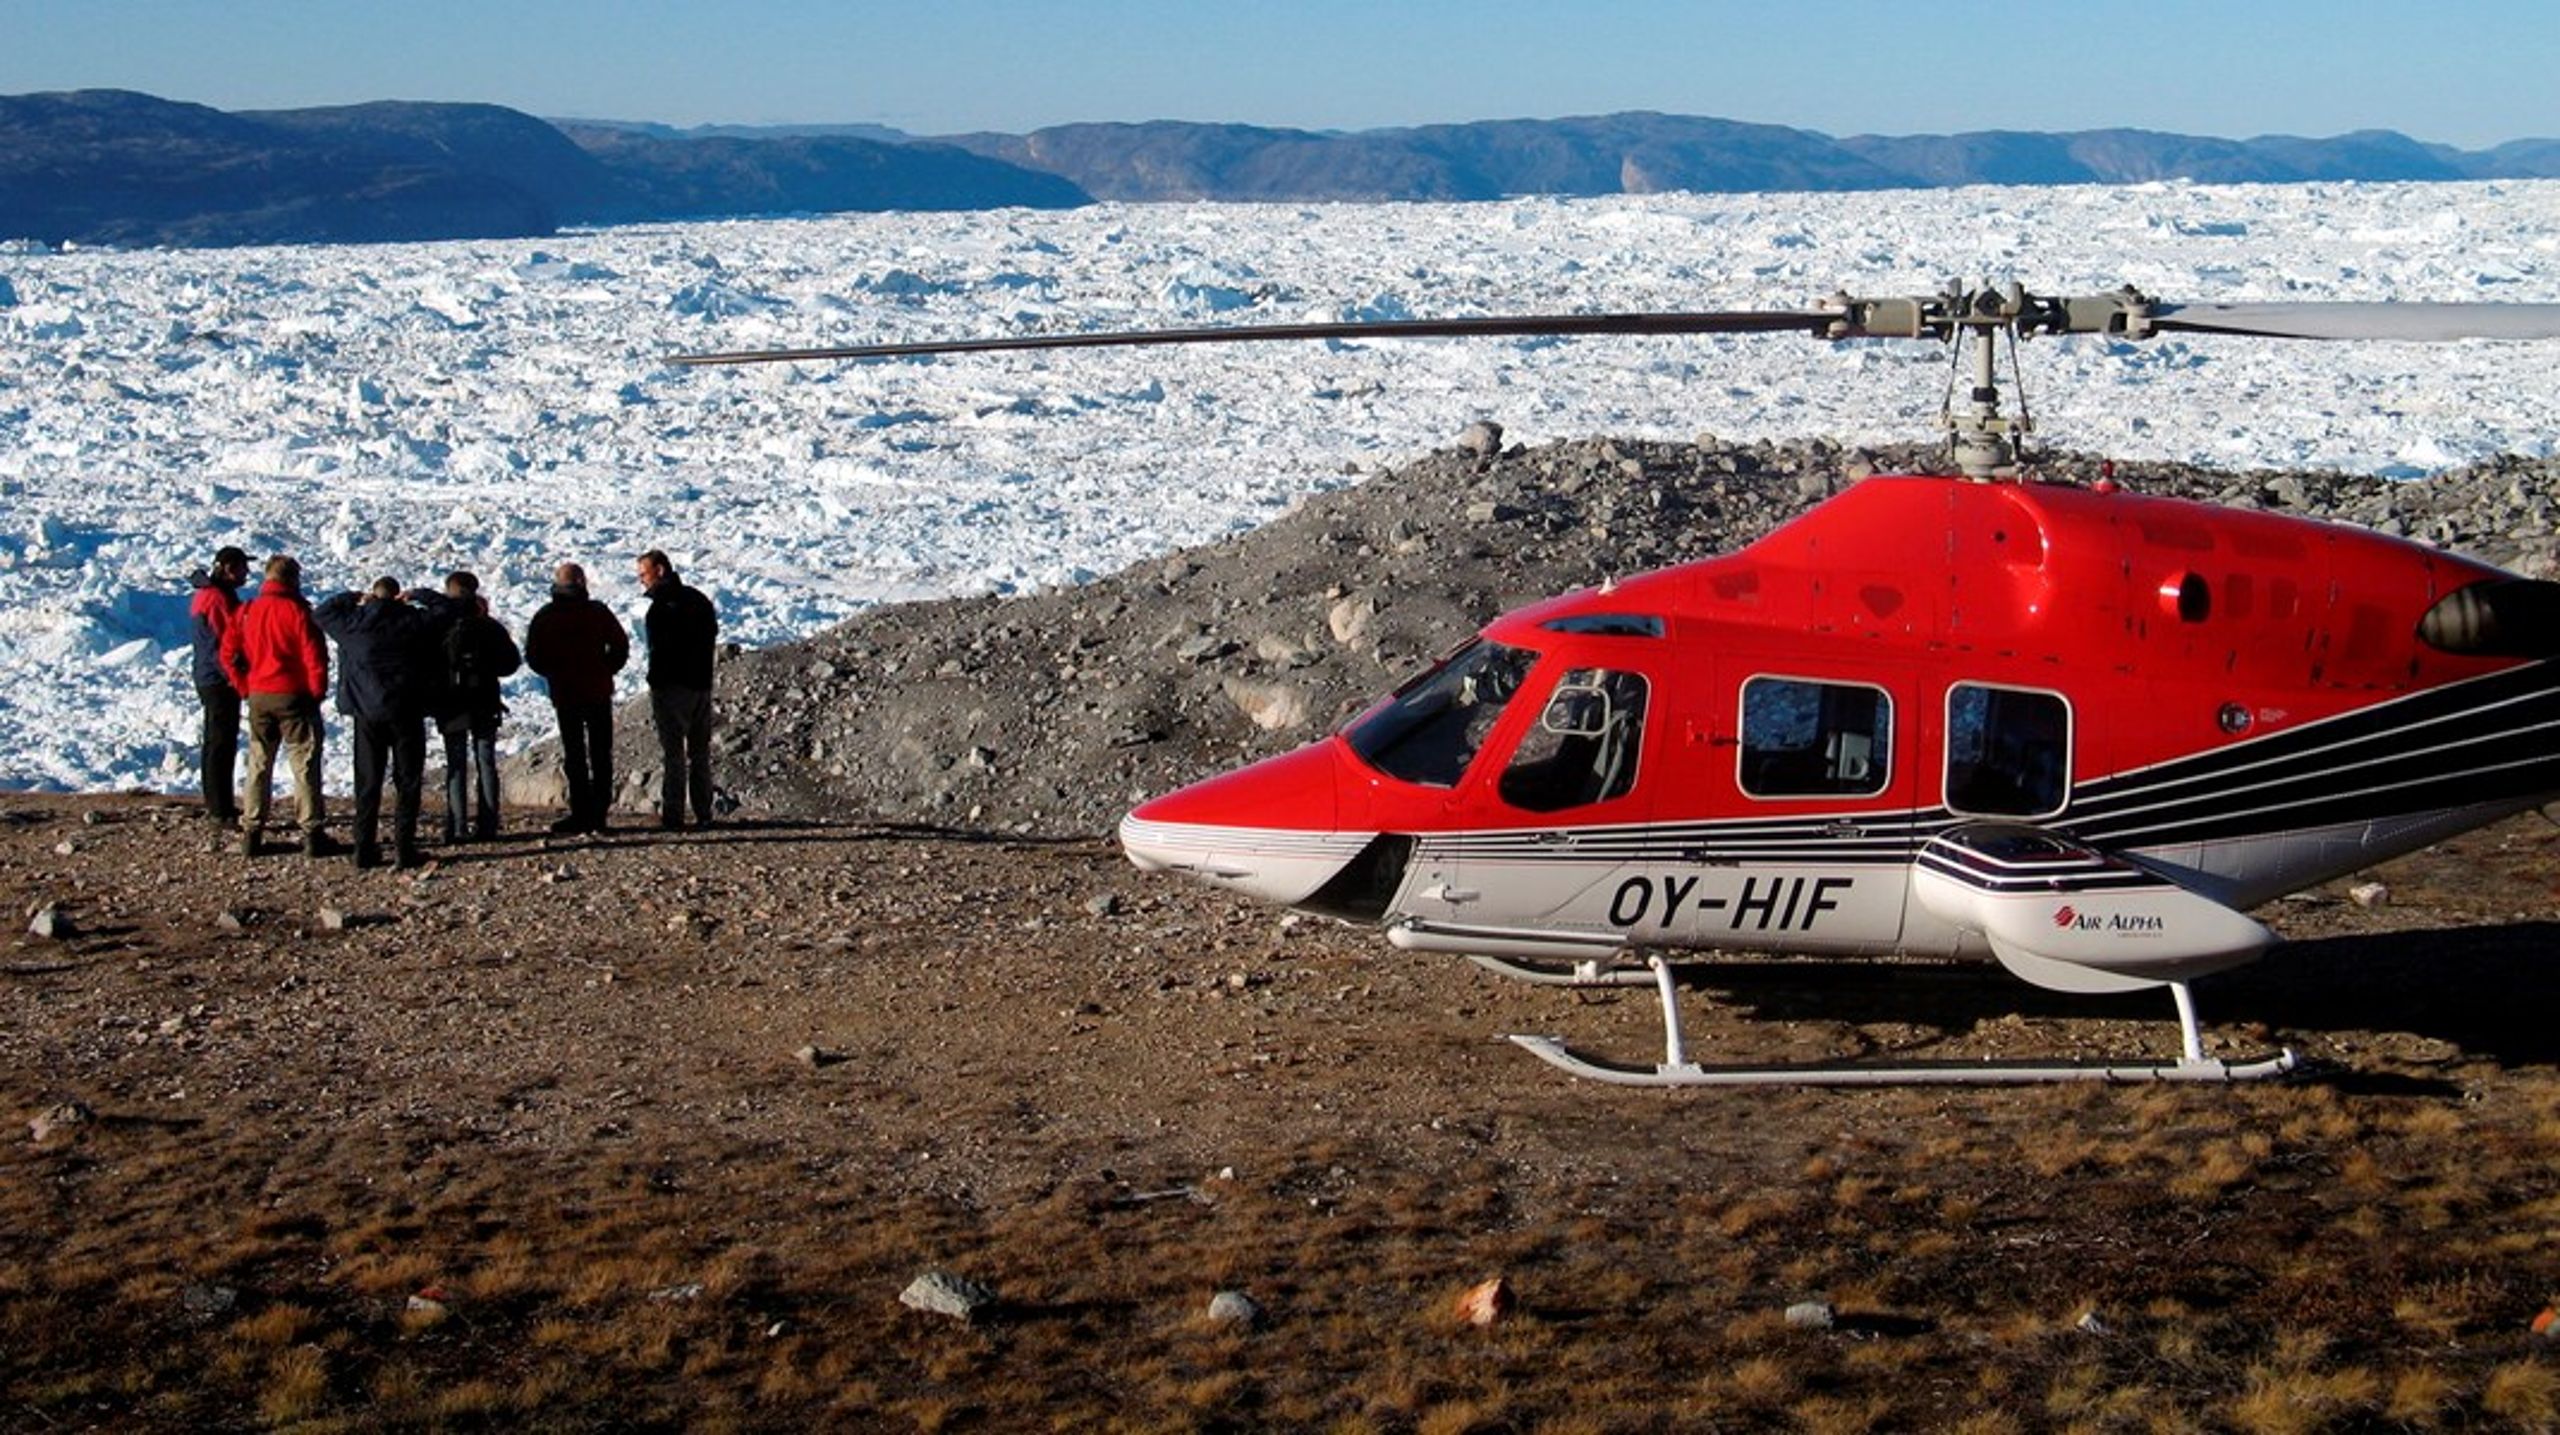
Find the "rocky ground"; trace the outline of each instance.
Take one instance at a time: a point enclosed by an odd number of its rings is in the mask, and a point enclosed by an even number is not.
[[[2217,1051],[2302,1050],[2309,1075],[2257,1088],[1658,1093],[1576,1084],[1494,1037],[1551,1030],[1597,1053],[1642,1060],[1660,1040],[1647,996],[1540,990],[1131,870],[1104,845],[780,821],[691,835],[473,844],[414,874],[206,852],[193,808],[158,798],[13,798],[0,805],[0,903],[45,919],[0,952],[0,1428],[713,1428],[1545,1430],[2542,1428],[2560,1415],[2560,1349],[2530,1328],[2560,1287],[2560,1042],[2545,998],[2560,833],[2534,815],[2386,869],[2370,906],[2324,889],[2269,914],[2298,943],[2201,993]],[[1986,968],[1747,961],[1707,967],[1685,997],[1694,1050],[1710,1060],[2168,1054],[2166,1003],[2038,994]],[[974,1324],[902,1308],[899,1293],[933,1270],[989,1286],[1000,1303]],[[1466,1288],[1502,1276],[1520,1306],[1490,1330],[1452,1314]],[[1221,1291],[1257,1302],[1258,1325],[1212,1319]]]
[[[723,673],[737,820],[710,833],[545,840],[539,810],[413,874],[209,851],[192,804],[146,797],[0,798],[0,1429],[1107,1429],[1480,1431],[2550,1428],[2560,1417],[2560,1346],[2534,1329],[2560,1288],[2560,1037],[2544,987],[2560,917],[2560,829],[2532,814],[2386,867],[2359,900],[2338,883],[2264,912],[2294,943],[2199,992],[2216,1051],[2301,1050],[2308,1072],[2265,1087],[1662,1093],[1580,1085],[1494,1038],[1554,1031],[1599,1054],[1643,1060],[1660,1041],[1649,995],[1542,990],[1129,868],[1100,836],[1128,797],[1299,739],[1508,603],[1765,525],[1880,455],[1590,443],[1526,454],[1454,451],[1245,538],[1071,593],[890,610]],[[1693,1050],[1710,1061],[2167,1054],[2166,1002],[2053,997],[1980,967],[1736,960],[1702,967],[1684,995]],[[2549,544],[2549,466],[2508,465],[2422,487],[2281,475],[2212,479],[2247,500],[2351,513],[2526,564]],[[899,1294],[934,1271],[987,1286],[996,1302],[969,1322],[905,1307]],[[1518,1305],[1481,1329],[1456,1313],[1461,1293],[1498,1275]],[[1220,1293],[1249,1298],[1258,1318],[1213,1317]]]

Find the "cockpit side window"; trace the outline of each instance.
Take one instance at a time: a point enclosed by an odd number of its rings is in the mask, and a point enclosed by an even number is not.
[[[1383,774],[1408,782],[1439,787],[1457,784],[1537,658],[1532,651],[1479,640],[1465,647],[1343,729],[1345,738],[1360,757]]]
[[[1883,690],[1872,686],[1780,677],[1752,677],[1743,686],[1739,782],[1746,795],[1764,798],[1876,795],[1885,789],[1890,768],[1892,739],[1891,700]]]
[[[1648,691],[1645,678],[1633,673],[1586,669],[1566,672],[1534,725],[1521,740],[1499,783],[1502,800],[1525,811],[1550,812],[1607,801],[1626,795],[1634,787]]]

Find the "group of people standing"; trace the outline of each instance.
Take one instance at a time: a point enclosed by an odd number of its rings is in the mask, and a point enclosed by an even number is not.
[[[217,842],[256,856],[268,815],[275,758],[285,756],[303,852],[316,859],[340,851],[324,830],[320,701],[329,690],[331,640],[337,647],[337,707],[353,728],[354,862],[361,868],[381,865],[380,810],[386,778],[394,794],[392,865],[417,866],[427,725],[432,720],[446,747],[444,841],[489,840],[500,832],[496,737],[505,709],[500,682],[523,666],[544,678],[560,721],[570,811],[549,828],[559,834],[604,833],[612,801],[612,686],[630,655],[629,635],[610,608],[589,596],[584,569],[570,562],[556,568],[549,602],[530,620],[522,649],[490,611],[472,572],[449,573],[440,589],[405,589],[392,577],[312,603],[304,596],[300,563],[286,554],[269,558],[255,596],[242,601],[250,560],[238,547],[223,547],[198,582],[191,608],[195,684],[203,708],[201,776]],[[710,825],[714,819],[709,747],[718,615],[706,595],[682,583],[665,553],[653,549],[635,560],[649,606],[642,620],[652,709],[664,759],[659,823],[669,830]],[[235,803],[233,777],[245,715],[250,762]]]

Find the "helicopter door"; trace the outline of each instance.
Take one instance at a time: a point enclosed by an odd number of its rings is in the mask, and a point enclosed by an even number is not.
[[[1891,950],[1900,940],[1909,883],[1911,762],[1903,747],[1896,688],[1874,681],[1761,671],[1740,682],[1736,767],[1740,820],[1710,823],[1697,855],[1704,878],[1694,903],[1711,908],[1696,935],[1697,944],[1800,951],[1866,953]]]
[[[1510,955],[1592,955],[1615,949],[1619,940],[1605,917],[1630,837],[1639,837],[1652,806],[1644,769],[1645,737],[1653,687],[1644,674],[1622,668],[1576,667],[1553,674],[1553,686],[1488,746],[1487,767],[1452,798],[1452,819],[1464,831],[1437,850],[1443,873],[1438,891],[1466,893],[1466,909],[1447,914]]]

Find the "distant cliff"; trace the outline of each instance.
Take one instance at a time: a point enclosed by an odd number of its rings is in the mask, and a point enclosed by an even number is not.
[[[1301,200],[1486,199],[1525,194],[1589,195],[1673,191],[1736,192],[1946,187],[1973,184],[2125,183],[2172,179],[2225,183],[2349,180],[2390,181],[2560,177],[2560,140],[2521,140],[2484,152],[2466,152],[2373,130],[2321,140],[2279,136],[2230,140],[2123,129],[2057,134],[1993,131],[1940,136],[1834,138],[1812,131],[1702,117],[1628,113],[1552,120],[1519,120],[1341,133],[1171,122],[1067,125],[1020,135],[974,134],[949,137],[946,142],[1066,178],[1098,198],[1112,200]]]
[[[642,123],[544,120],[492,105],[397,102],[235,114],[118,90],[0,97],[0,239],[143,246],[540,236],[565,225],[788,213],[1066,206],[1108,200],[1474,200],[1520,195],[1843,190],[1997,184],[2560,178],[2560,140],[2527,139],[2472,153],[2375,130],[2322,139],[2277,136],[2231,140],[2132,130],[1834,138],[1811,131],[1702,117],[1639,113],[1336,133],[1180,122],[1063,125],[1022,135],[972,134],[925,141],[866,125],[675,129]]]
[[[117,90],[0,97],[0,238],[111,245],[216,245],[539,236],[570,224],[800,212],[1078,205],[1088,198],[1070,182],[947,146],[804,134],[766,139],[670,138],[608,126],[570,133],[519,111],[488,105],[386,102],[319,109],[232,113]]]

